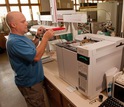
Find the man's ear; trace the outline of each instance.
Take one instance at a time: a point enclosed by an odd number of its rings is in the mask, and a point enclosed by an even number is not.
[[[11,27],[14,28],[16,27],[16,24],[15,23],[11,23]]]

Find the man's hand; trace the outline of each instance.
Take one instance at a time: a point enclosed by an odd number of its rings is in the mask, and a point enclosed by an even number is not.
[[[46,29],[43,27],[39,27],[36,34],[37,36],[41,36],[40,35],[45,33]]]
[[[48,40],[52,38],[54,35],[54,31],[51,29],[48,30],[44,33],[43,38]]]

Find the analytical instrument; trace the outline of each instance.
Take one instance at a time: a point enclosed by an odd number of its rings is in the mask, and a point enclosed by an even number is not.
[[[105,72],[110,69],[114,67],[120,69],[122,56],[122,52],[124,45],[124,38],[115,37],[111,37],[102,35],[90,34],[80,34],[82,35],[77,35],[75,38],[76,42],[71,43],[65,42],[67,43],[58,44],[56,49],[57,51],[57,58],[58,62],[59,72],[60,77],[74,87],[78,88],[79,91],[90,99],[91,99],[96,96],[102,91],[105,89]]]

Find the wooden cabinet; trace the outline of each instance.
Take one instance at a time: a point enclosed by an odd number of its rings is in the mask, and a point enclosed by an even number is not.
[[[6,40],[4,36],[6,35],[4,33],[0,33],[0,48],[5,49],[6,47]]]
[[[77,107],[71,103],[68,99],[63,96],[62,97],[62,103],[63,107]]]
[[[61,95],[59,91],[46,79],[45,80],[45,85],[48,98],[49,99],[50,107],[62,107],[61,100]]]
[[[45,84],[46,90],[50,105],[50,107],[77,107],[75,106],[64,96],[60,93],[52,83],[45,78]]]

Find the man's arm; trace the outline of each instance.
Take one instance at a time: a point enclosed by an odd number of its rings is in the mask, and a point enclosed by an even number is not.
[[[51,28],[50,30],[47,30],[44,34],[42,38],[42,41],[39,41],[39,43],[36,48],[36,55],[34,59],[35,61],[39,61],[44,53],[45,51],[46,45],[47,47],[48,40],[54,36],[54,32]],[[40,35],[40,33],[42,33],[39,29],[39,32],[37,32],[38,34],[36,35]],[[36,36],[35,39],[36,40],[37,40]]]
[[[39,37],[35,36],[34,37],[32,40],[32,41],[35,45],[36,47],[38,45],[40,40]]]

